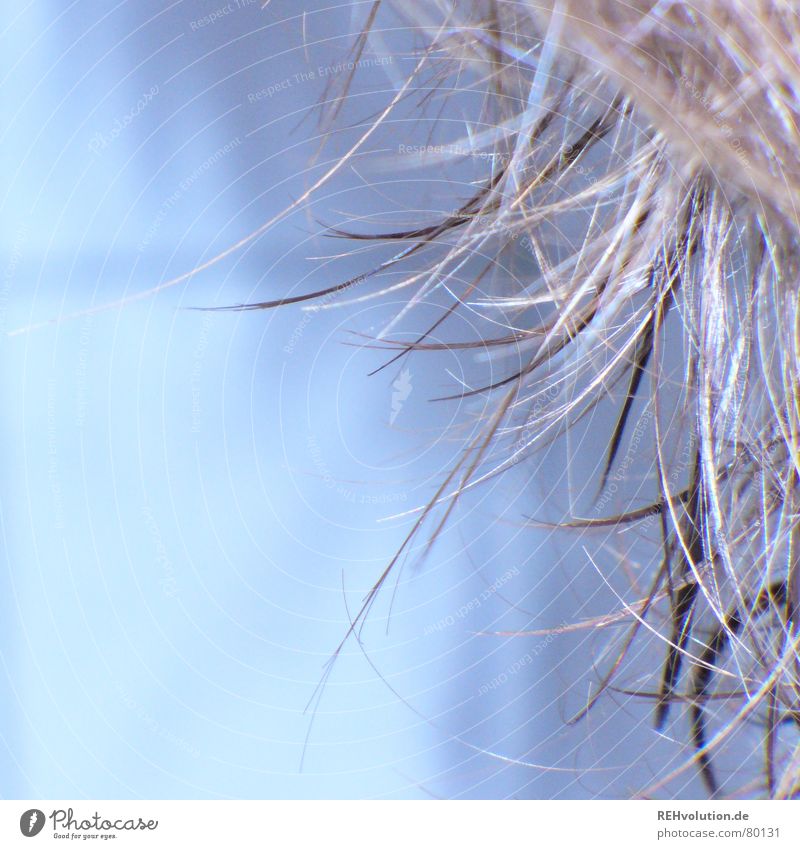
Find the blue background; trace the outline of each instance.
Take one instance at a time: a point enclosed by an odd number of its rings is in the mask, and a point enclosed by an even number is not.
[[[405,104],[328,185],[233,254],[187,280],[167,286],[286,210],[357,139],[362,125],[393,97],[416,61],[407,24],[385,16],[365,54],[392,60],[361,71],[326,145],[317,104],[371,4],[303,5],[243,3],[201,27],[198,20],[225,7],[220,3],[39,3],[6,13],[0,40],[3,171],[2,214],[2,565],[0,579],[0,794],[14,798],[396,797],[579,796],[608,793],[612,774],[582,772],[610,760],[626,788],[643,779],[615,743],[640,722],[610,713],[598,718],[599,736],[591,748],[563,726],[565,690],[592,663],[581,637],[488,637],[482,630],[551,629],[578,615],[577,594],[555,604],[566,578],[596,580],[585,556],[559,566],[545,532],[520,528],[565,470],[563,462],[513,470],[466,497],[438,544],[421,560],[422,535],[379,597],[358,640],[348,640],[313,711],[305,708],[367,590],[380,575],[475,427],[484,402],[431,404],[475,365],[455,353],[430,354],[366,377],[388,354],[353,344],[379,332],[407,300],[408,291],[320,311],[227,312],[202,310],[328,287],[392,255],[382,246],[367,248],[321,237],[322,224],[351,224],[362,232],[461,202],[484,162],[470,163],[451,187],[407,174],[380,177],[401,139],[424,144],[430,126],[412,126],[413,104]],[[444,135],[459,138],[471,104],[467,94],[444,105]],[[434,297],[398,329],[408,337],[442,314]],[[411,390],[392,423],[393,395],[403,367]],[[443,339],[481,331],[460,319]],[[599,614],[610,600],[592,595]]]

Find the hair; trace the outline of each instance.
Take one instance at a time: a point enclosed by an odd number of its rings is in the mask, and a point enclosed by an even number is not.
[[[444,315],[412,343],[396,343],[393,360],[441,348],[433,332],[476,301],[499,317],[483,338],[447,346],[483,351],[512,366],[504,377],[457,394],[489,399],[482,423],[359,611],[345,640],[358,628],[403,552],[421,532],[437,536],[461,494],[479,482],[490,451],[501,470],[521,463],[600,408],[614,407],[594,485],[593,518],[564,517],[553,525],[583,535],[595,555],[620,528],[639,532],[647,592],[586,627],[628,624],[610,636],[605,667],[575,722],[583,718],[636,667],[634,646],[655,636],[663,651],[658,669],[634,695],[651,700],[657,732],[678,712],[693,752],[686,762],[642,793],[655,793],[677,774],[697,768],[710,796],[744,795],[786,799],[800,795],[800,668],[798,616],[800,609],[800,278],[800,231],[795,203],[800,194],[800,28],[793,4],[772,0],[574,0],[455,2],[390,3],[373,2],[338,91],[328,91],[326,119],[336,120],[353,74],[362,65],[381,6],[393,5],[426,40],[413,72],[357,143],[361,145],[433,66],[438,87],[469,78],[488,96],[471,117],[481,129],[449,149],[423,146],[413,152],[481,156],[489,171],[467,200],[432,224],[393,232],[334,234],[401,245],[389,260],[349,281],[296,298],[245,305],[260,309],[367,287],[388,269],[401,269],[411,256],[426,258],[391,289],[406,292],[411,306],[444,287],[450,301]],[[749,758],[754,732],[761,750],[758,779],[734,772],[722,781],[714,762],[726,747]],[[464,277],[470,259],[506,269],[505,289],[486,285],[482,270]],[[508,269],[522,248],[534,270],[521,278]],[[658,530],[658,545],[647,542],[650,529]],[[648,463],[635,459],[648,446]]]

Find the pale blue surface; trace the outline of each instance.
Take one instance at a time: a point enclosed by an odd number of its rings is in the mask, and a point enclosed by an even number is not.
[[[529,651],[532,644],[475,635],[483,629],[557,625],[564,616],[547,606],[549,571],[535,531],[521,538],[497,522],[492,497],[517,521],[531,503],[515,500],[526,484],[512,476],[485,489],[420,568],[405,566],[388,634],[384,626],[393,584],[381,598],[363,634],[368,661],[354,641],[348,643],[325,692],[300,772],[309,716],[302,712],[349,620],[360,601],[414,522],[387,517],[425,503],[459,448],[457,440],[429,442],[449,424],[453,408],[427,402],[444,388],[439,371],[416,359],[409,365],[412,390],[390,428],[395,368],[366,379],[386,354],[349,347],[346,329],[374,333],[398,308],[391,300],[306,317],[296,307],[275,313],[208,313],[185,308],[224,305],[327,286],[363,269],[370,259],[308,260],[344,248],[316,236],[320,227],[300,210],[250,246],[187,283],[89,315],[73,315],[140,294],[202,263],[270,218],[318,178],[314,119],[299,120],[322,93],[319,81],[293,84],[251,103],[246,95],[344,57],[349,38],[369,3],[308,16],[309,61],[303,55],[300,18],[278,6],[247,5],[200,29],[190,25],[216,4],[81,2],[32,4],[7,17],[0,45],[4,130],[2,330],[15,332],[2,342],[2,568],[0,572],[0,794],[6,797],[260,797],[585,795],[575,776],[512,766],[479,753],[483,747],[514,756],[574,766],[572,749],[554,738],[542,754],[537,743],[560,730],[560,712],[537,715],[559,688],[543,682],[556,654],[540,658],[496,693],[478,697],[478,689]],[[350,169],[321,196],[314,213],[334,223],[342,210],[379,211],[382,203]],[[362,119],[388,98],[412,59],[396,55],[393,66],[371,72],[363,82]],[[514,568],[504,587],[525,610],[515,613],[488,585]],[[345,133],[320,154],[323,162],[355,139]]]

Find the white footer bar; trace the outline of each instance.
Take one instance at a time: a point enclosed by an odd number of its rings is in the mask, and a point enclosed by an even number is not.
[[[0,801],[0,846],[105,845],[119,847],[201,847],[264,847],[324,849],[331,847],[395,849],[451,849],[583,848],[609,847],[616,849],[677,846],[800,847],[800,806],[791,802],[507,801],[389,801]]]

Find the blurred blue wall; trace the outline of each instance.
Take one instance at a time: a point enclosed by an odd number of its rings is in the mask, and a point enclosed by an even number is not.
[[[382,108],[413,65],[412,40],[399,21],[384,19],[366,54],[387,59],[360,73],[330,143],[323,147],[313,107],[339,70],[370,3],[339,6],[236,3],[41,3],[6,14],[1,47],[4,173],[2,206],[3,279],[0,306],[3,431],[0,597],[0,793],[6,797],[272,797],[585,795],[575,749],[563,741],[557,700],[566,676],[551,680],[556,658],[570,658],[569,643],[480,636],[479,631],[559,625],[565,613],[546,603],[564,576],[552,575],[542,535],[497,522],[503,510],[516,522],[538,496],[526,474],[494,481],[469,500],[424,563],[410,556],[379,598],[358,641],[346,643],[315,711],[303,712],[361,601],[400,544],[460,450],[459,440],[442,436],[459,410],[429,403],[465,365],[454,355],[411,360],[366,378],[388,355],[349,344],[379,332],[407,294],[322,311],[214,312],[195,309],[273,298],[329,286],[389,255],[381,248],[345,258],[346,244],[320,237],[320,223],[342,223],[352,213],[377,215],[388,206],[365,149],[317,195],[239,251],[178,285],[164,286],[249,234],[296,200],[359,135],[355,126]],[[393,183],[394,209],[423,208],[433,195],[409,176]],[[402,114],[368,146],[379,162],[410,129]],[[417,330],[441,313],[430,304],[420,309]],[[555,773],[514,763],[519,758],[562,768]],[[505,672],[502,689],[485,686]]]

